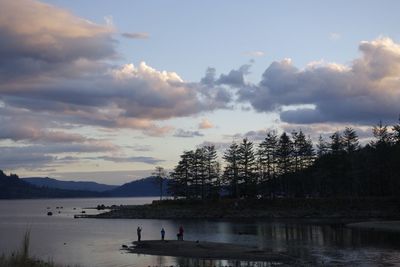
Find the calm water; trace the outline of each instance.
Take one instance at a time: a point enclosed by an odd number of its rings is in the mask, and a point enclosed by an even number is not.
[[[167,238],[175,238],[178,227],[182,224],[185,229],[185,239],[236,243],[252,246],[292,255],[308,265],[343,266],[400,266],[400,235],[369,232],[347,229],[343,225],[332,222],[288,220],[244,222],[209,221],[189,220],[182,221],[174,220],[77,219],[72,218],[74,214],[79,214],[85,207],[93,207],[99,204],[112,205],[149,203],[153,198],[113,198],[109,199],[68,199],[36,200],[0,200],[0,253],[9,253],[19,248],[24,232],[29,228],[31,233],[31,253],[43,259],[50,259],[58,263],[73,265],[77,264],[83,267],[100,266],[98,267],[146,266],[279,266],[279,263],[269,262],[244,262],[217,260],[205,260],[130,254],[120,250],[122,244],[128,244],[136,238],[136,228],[139,224],[143,228],[142,239],[159,239],[161,226],[165,228]],[[48,210],[54,212],[53,216],[46,216]],[[93,213],[97,210],[84,209],[88,213]]]

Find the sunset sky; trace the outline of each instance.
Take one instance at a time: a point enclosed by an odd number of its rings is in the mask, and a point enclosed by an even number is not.
[[[370,137],[371,126],[382,120],[386,125],[397,121],[400,111],[400,1],[161,1],[49,0],[45,1],[21,0],[0,0],[0,169],[23,176],[47,176],[65,180],[90,180],[111,184],[120,184],[148,175],[157,165],[172,170],[182,152],[206,144],[215,144],[221,153],[233,141],[247,137],[257,143],[264,137],[266,130],[288,131],[300,129],[315,140],[320,134],[326,136],[347,126],[355,127],[361,139]]]

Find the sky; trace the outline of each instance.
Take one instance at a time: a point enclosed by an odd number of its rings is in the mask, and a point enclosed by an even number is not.
[[[361,139],[371,137],[371,126],[382,120],[386,124],[396,123],[400,112],[400,32],[399,1],[166,1],[45,0],[0,0],[0,169],[25,177],[47,176],[65,180],[89,180],[111,184],[120,184],[149,175],[157,165],[171,171],[183,151],[213,143],[221,154],[230,143],[246,137],[257,143],[271,130],[290,132],[301,129],[313,139],[350,127],[356,129]]]

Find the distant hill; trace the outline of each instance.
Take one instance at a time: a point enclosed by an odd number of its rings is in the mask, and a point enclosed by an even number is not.
[[[119,186],[112,185],[100,184],[95,182],[87,181],[63,181],[51,178],[45,177],[46,178],[38,177],[30,177],[28,178],[21,178],[22,180],[39,187],[43,187],[63,189],[70,190],[78,190],[89,191],[102,192],[114,189]]]
[[[133,181],[125,184],[109,191],[105,192],[108,196],[117,197],[127,197],[148,196],[160,196],[160,190],[158,186],[155,182],[156,177],[148,177],[142,179]],[[163,196],[167,196],[167,179],[163,179]]]
[[[155,182],[157,177],[149,177],[127,183],[120,186],[113,186],[95,183],[96,182],[66,182],[48,178],[20,178],[14,174],[7,176],[4,172],[0,170],[0,199],[45,198],[66,198],[89,197],[130,197],[153,196],[160,196],[160,191],[159,187]],[[163,179],[163,196],[167,196],[167,185],[168,179]],[[111,190],[103,191],[106,188],[111,188]],[[87,190],[75,190],[77,189],[89,189]]]
[[[0,169],[0,199],[9,199],[32,198],[63,198],[86,197],[98,197],[103,196],[98,192],[89,191],[69,190],[59,189],[44,187],[38,187],[20,179],[17,175],[13,174],[8,176]]]

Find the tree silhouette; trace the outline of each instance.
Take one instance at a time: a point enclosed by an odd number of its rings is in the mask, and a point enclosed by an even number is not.
[[[160,166],[156,166],[155,169],[155,170],[152,174],[154,177],[155,175],[155,183],[159,186],[160,192],[160,200],[162,200],[163,194],[163,188],[164,180],[166,176],[166,174],[164,168]]]

